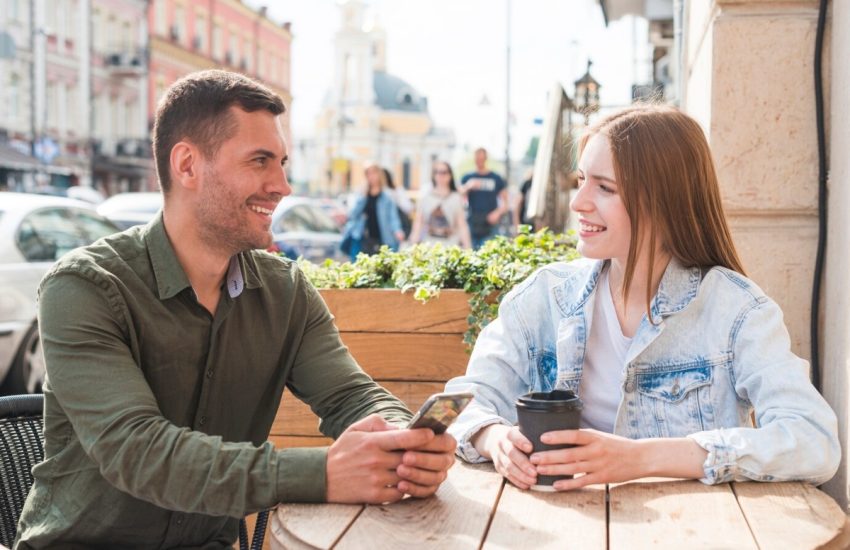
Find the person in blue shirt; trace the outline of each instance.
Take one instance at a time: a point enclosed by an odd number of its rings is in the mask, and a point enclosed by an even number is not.
[[[459,190],[467,199],[468,208],[467,215],[474,249],[478,249],[486,241],[493,236],[501,218],[509,209],[507,190],[505,181],[502,177],[487,168],[487,150],[479,147],[474,154],[476,170],[463,176]]]
[[[836,415],[810,382],[808,363],[793,353],[781,309],[745,274],[724,215],[717,176],[705,135],[696,120],[670,106],[639,105],[608,116],[589,128],[580,142],[579,188],[570,205],[578,220],[578,249],[585,259],[546,266],[515,287],[500,304],[498,317],[479,335],[465,375],[450,381],[445,391],[472,391],[475,399],[448,431],[458,439],[457,454],[471,462],[492,460],[497,471],[521,489],[535,486],[538,475],[575,475],[555,482],[555,490],[570,490],[590,484],[620,482],[651,476],[699,479],[711,484],[736,480],[825,482],[835,474],[841,458]],[[542,443],[575,445],[566,449],[537,452],[516,427],[516,400],[522,394],[555,390],[574,390],[584,402],[580,429],[548,432],[541,437]]]

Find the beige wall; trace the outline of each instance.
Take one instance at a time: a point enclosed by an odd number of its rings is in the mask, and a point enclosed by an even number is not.
[[[832,45],[833,72],[831,76],[832,97],[841,99],[834,102],[828,115],[831,123],[828,188],[829,192],[827,252],[823,292],[823,339],[822,354],[824,395],[838,414],[843,459],[837,475],[825,486],[826,490],[848,509],[848,440],[848,398],[850,391],[850,300],[850,228],[847,215],[850,210],[850,144],[850,106],[847,99],[850,88],[850,68],[847,63],[850,46],[850,3],[840,0],[831,3]]]
[[[714,152],[727,214],[747,272],[783,309],[795,353],[810,359],[810,307],[817,238],[817,200],[818,164],[813,65],[818,8],[817,0],[790,2],[713,0],[687,3],[685,43],[684,108],[703,124]],[[845,221],[850,201],[850,132],[847,127],[850,111],[846,101],[838,101],[830,112],[830,86],[835,97],[846,97],[850,84],[850,72],[845,61],[850,47],[850,2],[830,2],[836,33],[826,32],[823,69],[826,98],[827,127],[836,128],[831,144],[832,169],[830,177],[828,258],[822,293],[822,349],[823,393],[838,414],[844,455],[847,456],[848,374],[850,347],[850,228]],[[846,510],[848,501],[846,457],[837,476],[824,487]],[[837,53],[833,63],[830,58],[831,45]]]
[[[814,97],[812,85],[812,61],[818,2],[715,1],[688,2],[685,42],[684,108],[703,124],[714,152],[727,215],[747,272],[784,310],[795,353],[809,359],[809,323],[811,286],[816,244],[817,153]]]

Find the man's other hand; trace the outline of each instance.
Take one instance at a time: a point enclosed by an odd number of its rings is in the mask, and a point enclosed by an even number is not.
[[[434,493],[439,485],[446,477],[446,472],[453,462],[454,439],[447,435],[435,436],[430,429],[400,429],[375,414],[353,424],[339,437],[329,449],[327,463],[327,501],[343,503],[381,503],[398,501],[406,494],[423,497]]]

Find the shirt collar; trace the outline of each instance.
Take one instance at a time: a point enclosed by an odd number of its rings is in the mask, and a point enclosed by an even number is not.
[[[145,239],[156,283],[159,298],[163,300],[173,297],[191,285],[189,280],[182,266],[179,262],[165,228],[161,210],[152,221],[148,224]],[[235,255],[231,258],[226,278],[228,292],[231,298],[237,298],[245,288],[252,289],[262,287],[262,282],[258,274],[255,260],[249,252],[243,252]]]

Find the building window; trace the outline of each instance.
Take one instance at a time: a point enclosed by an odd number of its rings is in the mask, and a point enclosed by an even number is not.
[[[226,60],[226,64],[234,66],[238,64],[239,48],[239,37],[232,28],[230,34],[229,40],[228,59]]]
[[[180,43],[185,35],[185,13],[182,6],[175,6],[174,15],[174,22],[171,27],[171,39],[176,42]]]
[[[213,58],[217,60],[221,60],[222,56],[223,42],[222,33],[222,29],[218,24],[214,24],[213,29],[213,35],[212,39],[213,43]]]
[[[194,33],[193,44],[194,49],[199,52],[205,53],[207,44],[206,43],[206,38],[208,30],[207,25],[207,21],[204,15],[199,13],[197,16]]]
[[[158,35],[163,36],[168,36],[167,11],[167,4],[166,0],[154,0],[155,20],[155,30]]]
[[[409,190],[411,183],[411,163],[409,158],[405,158],[402,167],[403,185],[405,189]]]

